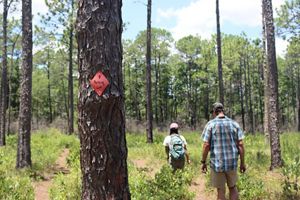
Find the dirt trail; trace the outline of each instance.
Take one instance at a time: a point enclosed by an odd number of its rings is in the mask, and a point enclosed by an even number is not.
[[[205,175],[201,174],[195,178],[192,182],[190,187],[190,191],[194,192],[196,194],[195,199],[196,200],[209,200],[214,199],[213,196],[209,195],[208,194],[205,190],[205,185],[206,181],[205,179]]]
[[[65,174],[69,173],[69,171],[67,167],[67,163],[66,159],[69,154],[69,149],[64,149],[63,151],[57,160],[54,166],[51,167],[49,171],[45,172],[42,176],[42,179],[43,180],[34,182],[33,185],[35,193],[35,200],[49,200],[49,190],[51,186],[53,179],[56,174],[61,173]]]

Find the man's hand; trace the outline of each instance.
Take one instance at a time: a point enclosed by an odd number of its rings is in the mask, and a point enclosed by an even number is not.
[[[201,169],[202,167],[202,173],[206,173],[207,171],[207,164],[205,163],[203,163]]]
[[[189,160],[188,158],[187,163],[190,164],[191,162],[190,158]]]
[[[245,164],[241,164],[240,167],[240,171],[241,173],[245,173],[246,169],[246,168]]]

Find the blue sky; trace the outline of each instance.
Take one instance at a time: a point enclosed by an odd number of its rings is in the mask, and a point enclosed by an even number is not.
[[[199,35],[203,38],[209,38],[211,34],[216,33],[215,0],[152,0],[152,27],[164,28],[170,31],[175,39],[177,40],[189,34],[195,35]],[[244,32],[249,37],[254,38],[261,37],[261,0],[220,0],[221,31],[228,34],[234,34],[238,35]],[[128,23],[126,31],[123,34],[123,38],[130,39],[134,39],[139,32],[146,29],[146,17],[147,7],[146,9],[147,0],[123,0],[122,14],[123,18],[123,22]],[[43,0],[32,0],[33,5],[34,23],[38,23],[37,11],[43,13],[47,12],[47,8]],[[279,38],[276,38],[277,53],[281,55],[283,54],[286,47],[286,42]],[[284,0],[273,0],[273,9],[279,8],[280,5],[283,4]],[[273,13],[276,17],[276,12]]]
[[[215,0],[152,0],[152,26],[166,29],[170,31],[176,40],[190,34],[195,35],[197,34],[204,38],[209,38],[212,34],[216,32]],[[254,38],[261,37],[261,0],[220,0],[221,31],[228,34],[234,34],[238,35],[244,32],[249,37]],[[147,0],[123,0],[123,10],[122,8],[123,21],[128,24],[127,29],[123,34],[123,38],[134,39],[138,32],[146,29],[146,17],[147,7],[146,9]],[[276,39],[277,52],[282,55],[286,47],[286,42],[279,38]],[[279,8],[280,5],[284,3],[284,0],[273,0],[273,9]],[[274,10],[274,15],[276,16],[276,12]]]

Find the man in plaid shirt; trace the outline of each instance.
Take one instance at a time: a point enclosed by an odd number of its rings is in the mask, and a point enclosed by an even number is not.
[[[225,200],[225,184],[226,182],[229,189],[230,200],[238,200],[238,192],[236,187],[237,177],[238,156],[240,156],[240,172],[244,173],[246,169],[244,158],[244,150],[243,141],[244,135],[238,123],[229,118],[224,114],[223,105],[220,103],[214,103],[212,112],[214,119],[210,121],[206,124],[205,128],[202,134],[202,138],[204,142],[203,146],[202,159],[201,161],[202,165],[202,171],[205,173],[207,169],[206,159],[209,151],[210,151],[210,157],[211,179],[212,185],[217,188],[218,195],[217,200]]]

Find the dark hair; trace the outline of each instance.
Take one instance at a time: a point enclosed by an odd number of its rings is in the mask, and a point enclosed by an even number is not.
[[[173,128],[171,129],[170,130],[170,135],[173,134],[178,134],[178,129],[174,128]]]
[[[224,112],[224,109],[222,108],[219,108],[215,109],[215,113],[217,116],[220,112]]]

